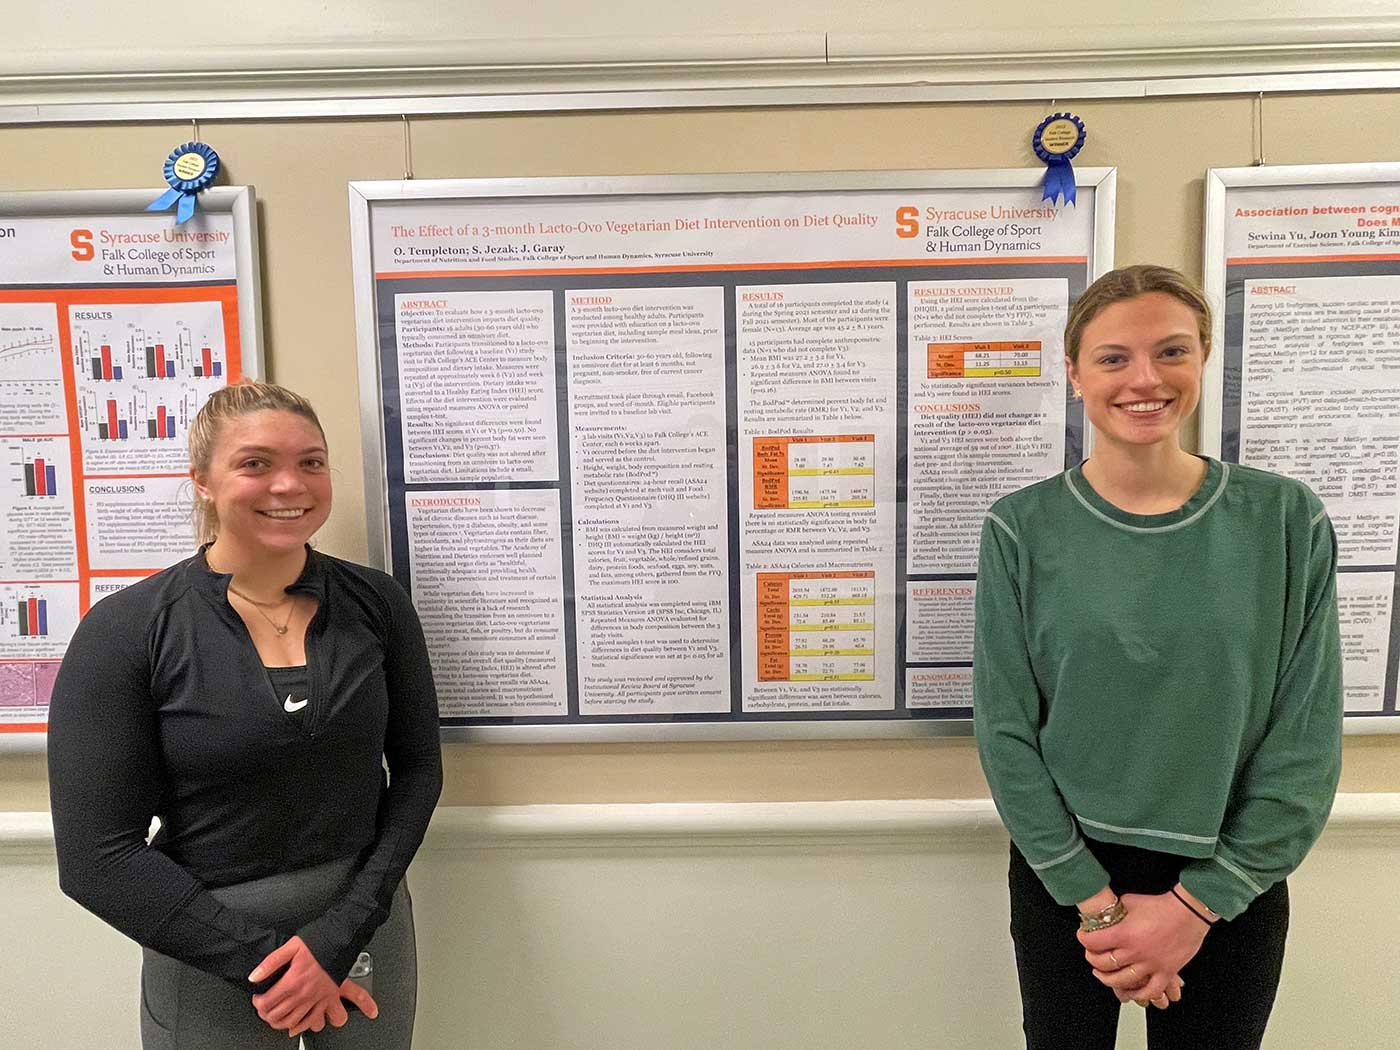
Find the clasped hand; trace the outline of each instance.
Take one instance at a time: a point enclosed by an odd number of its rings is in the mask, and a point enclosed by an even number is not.
[[[319,1033],[327,1023],[337,1028],[347,1023],[348,1015],[341,999],[354,1003],[369,1019],[377,1016],[377,1005],[369,992],[347,979],[338,986],[318,962],[309,948],[299,936],[295,936],[267,955],[249,975],[249,982],[258,983],[285,966],[286,970],[269,990],[252,997],[252,1002],[261,1018],[271,1027],[295,1037],[308,1030]]]
[[[1174,899],[1170,893],[1158,895],[1123,894],[1121,898],[1128,914],[1125,919],[1105,929],[1077,934],[1096,978],[1111,989],[1121,1002],[1135,1001],[1144,1006],[1149,1002],[1161,1008],[1180,999],[1183,983],[1178,973],[1199,951],[1208,928]]]

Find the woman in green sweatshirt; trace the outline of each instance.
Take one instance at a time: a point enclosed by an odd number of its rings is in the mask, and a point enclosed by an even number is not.
[[[1320,500],[1303,484],[1274,474],[1186,453],[1179,432],[1197,405],[1212,330],[1208,303],[1191,281],[1166,267],[1137,266],[1113,271],[1092,284],[1071,310],[1065,340],[1068,376],[1096,432],[1092,457],[1077,467],[998,500],[983,526],[976,604],[975,722],[983,768],[1013,841],[1010,879],[1012,920],[1028,1048],[1112,1049],[1120,1002],[1151,1004],[1148,1029],[1151,1049],[1215,1047],[1243,1050],[1259,1046],[1277,988],[1288,918],[1285,876],[1299,864],[1326,821],[1339,776],[1342,697],[1334,531]]]

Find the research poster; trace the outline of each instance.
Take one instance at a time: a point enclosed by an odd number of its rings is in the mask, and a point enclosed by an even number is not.
[[[1212,173],[1216,187],[1213,299],[1224,304],[1222,358],[1213,385],[1215,432],[1204,434],[1224,459],[1303,479],[1322,499],[1335,527],[1339,550],[1338,600],[1343,645],[1345,708],[1350,721],[1395,714],[1400,625],[1397,619],[1397,535],[1400,531],[1400,169],[1388,179],[1356,181],[1356,173],[1343,166],[1333,169],[1279,169],[1280,184],[1231,184],[1241,177],[1229,169]],[[1268,169],[1245,177],[1268,180]]]
[[[979,528],[992,501],[1081,459],[1084,421],[1067,395],[1061,335],[1068,307],[1095,272],[1096,200],[1111,199],[1112,179],[1081,187],[1077,207],[1051,207],[1025,177],[1017,187],[976,186],[974,172],[963,186],[687,192],[588,192],[485,197],[468,181],[427,199],[395,197],[387,184],[366,184],[364,265],[372,267],[374,407],[381,420],[386,565],[410,589],[428,637],[445,725],[968,718],[971,712],[972,620]]]
[[[187,446],[188,424],[212,391],[242,374],[233,214],[202,211],[181,227],[167,214],[53,215],[0,214],[0,596],[0,732],[42,732],[57,668],[75,626],[95,601],[193,553]]]

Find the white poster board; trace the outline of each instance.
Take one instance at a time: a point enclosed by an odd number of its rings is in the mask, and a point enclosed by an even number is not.
[[[1323,500],[1337,532],[1339,553],[1338,594],[1343,647],[1346,729],[1355,732],[1400,732],[1396,693],[1400,651],[1400,619],[1393,614],[1400,597],[1397,544],[1400,533],[1400,163],[1212,169],[1206,179],[1205,285],[1218,313],[1202,403],[1202,451],[1222,458],[1304,480]]]
[[[1112,261],[1115,173],[1110,169],[1081,169],[1077,207],[1041,202],[1038,170],[356,183],[350,188],[371,552],[410,590],[429,638],[444,726],[490,740],[967,732],[971,700],[971,626],[979,526],[995,498],[1080,461],[1083,415],[1066,394],[1061,336],[1069,302]]]
[[[186,427],[211,392],[235,378],[262,373],[253,193],[247,186],[205,190],[194,218],[177,227],[172,213],[145,213],[158,189],[0,194],[0,548],[0,747],[42,740],[54,675],[74,629],[92,603],[193,553]]]

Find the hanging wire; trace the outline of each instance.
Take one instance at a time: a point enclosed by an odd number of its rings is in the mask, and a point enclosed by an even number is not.
[[[197,118],[191,118],[191,141],[196,142],[200,142],[199,133],[199,127]]]
[[[1263,106],[1264,94],[1261,90],[1256,96],[1254,107],[1255,124],[1257,136],[1257,148],[1255,152],[1255,166],[1262,166],[1266,164],[1265,153],[1264,111]]]
[[[404,153],[404,180],[411,180],[415,177],[413,173],[410,125],[407,115],[403,113],[402,118]]]

